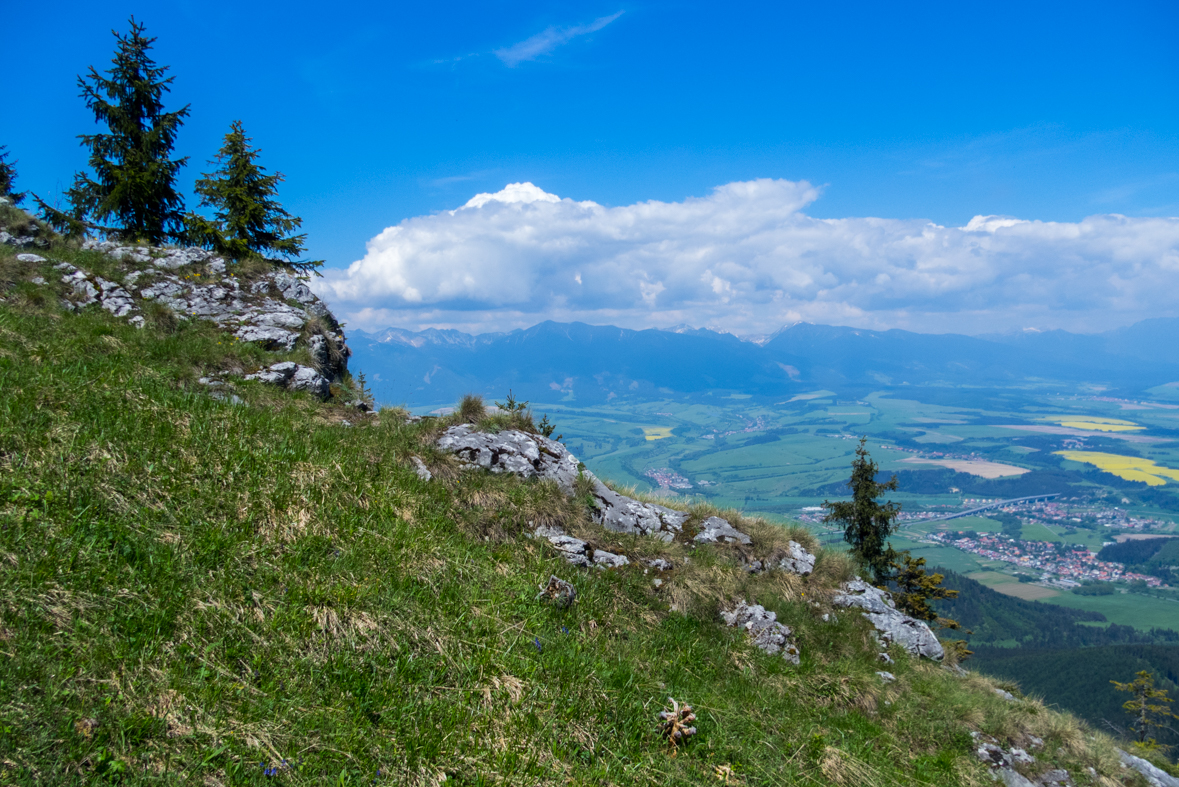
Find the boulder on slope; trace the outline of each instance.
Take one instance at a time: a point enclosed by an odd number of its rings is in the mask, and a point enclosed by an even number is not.
[[[890,594],[875,587],[859,578],[844,583],[832,601],[835,606],[843,608],[859,608],[871,623],[884,643],[899,645],[912,654],[940,661],[944,656],[944,649],[927,624],[897,610]]]
[[[447,429],[437,441],[438,447],[454,454],[462,461],[496,473],[513,473],[526,478],[535,477],[552,480],[567,494],[572,494],[578,475],[578,463],[575,457],[560,443],[545,437],[516,430],[508,430],[495,434],[475,431],[470,424],[460,424]]]

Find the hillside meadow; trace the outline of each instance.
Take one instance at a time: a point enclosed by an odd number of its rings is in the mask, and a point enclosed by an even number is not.
[[[461,470],[432,448],[439,424],[387,409],[370,416],[342,404],[360,391],[354,387],[327,403],[239,378],[277,356],[226,338],[215,326],[153,310],[141,330],[96,309],[62,312],[51,264],[18,264],[10,251],[0,250],[4,295],[0,314],[0,651],[0,774],[11,784],[685,784],[990,785],[970,733],[989,735],[1006,747],[1042,738],[1033,769],[1067,768],[1078,785],[1128,783],[1110,738],[1032,698],[1003,699],[991,681],[892,651],[887,682],[869,628],[857,613],[831,613],[828,598],[850,567],[840,552],[821,552],[815,574],[750,576],[723,555],[701,547],[686,568],[658,587],[639,564],[609,571],[573,569],[543,543],[521,537],[527,523],[583,521],[585,511],[549,485]],[[722,626],[717,611],[741,596],[769,607],[792,629],[803,656],[799,666],[756,650],[741,631]],[[697,733],[676,748],[661,736],[657,713],[675,700],[695,708]],[[578,601],[566,610],[543,602],[537,591],[555,574],[574,582]],[[225,371],[234,397],[214,398],[197,379]],[[97,257],[59,245],[49,255],[97,268]],[[601,542],[639,554],[653,545],[603,533]],[[425,456],[437,472],[431,482],[420,479],[409,460]]]

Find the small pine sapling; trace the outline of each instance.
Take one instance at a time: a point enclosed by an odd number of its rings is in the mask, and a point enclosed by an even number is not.
[[[1168,719],[1179,719],[1170,709],[1169,704],[1173,702],[1166,690],[1155,688],[1153,675],[1148,671],[1137,671],[1135,681],[1125,683],[1110,681],[1118,691],[1131,692],[1132,698],[1123,704],[1123,709],[1134,717],[1130,727],[1136,737],[1134,744],[1138,748],[1149,751],[1166,748],[1157,743],[1152,733],[1155,729],[1177,731],[1166,723]]]
[[[547,438],[551,438],[559,442],[563,438],[563,434],[559,434],[556,438],[552,438],[552,435],[555,430],[555,425],[549,421],[547,414],[543,414],[541,421],[537,425],[537,429],[540,434]]]
[[[529,401],[517,402],[511,389],[509,389],[505,402],[496,401],[495,404],[497,408],[508,413],[523,413],[528,409]]]
[[[148,53],[156,39],[144,36],[145,27],[130,17],[130,31],[125,37],[115,32],[117,46],[111,69],[104,76],[91,66],[88,76],[77,79],[87,106],[94,112],[96,121],[107,125],[109,134],[80,135],[83,146],[90,149],[89,165],[94,177],[79,172],[67,194],[73,210],[45,212],[45,220],[67,232],[76,233],[80,227],[91,226],[109,235],[156,244],[184,236],[183,199],[176,187],[176,176],[188,158],[170,159],[179,129],[190,112],[187,105],[176,112],[165,112],[162,99],[174,78],[164,76],[169,68],[157,66]],[[90,218],[108,226],[86,224]]]
[[[277,199],[277,185],[285,180],[282,173],[266,174],[266,170],[256,162],[261,152],[252,146],[240,120],[233,122],[216,157],[211,163],[218,168],[197,180],[194,191],[201,197],[200,206],[211,208],[215,214],[211,220],[193,212],[187,216],[189,240],[238,261],[253,257],[267,259],[277,256],[282,259],[271,261],[285,267],[303,272],[317,272],[323,260],[301,261],[295,259],[303,253],[306,234],[292,234],[301,227],[302,220],[283,209]]]

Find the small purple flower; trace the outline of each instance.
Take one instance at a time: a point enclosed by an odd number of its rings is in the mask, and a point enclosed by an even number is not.
[[[538,638],[534,638],[534,642],[533,643],[536,648],[538,652],[543,652],[542,646]]]

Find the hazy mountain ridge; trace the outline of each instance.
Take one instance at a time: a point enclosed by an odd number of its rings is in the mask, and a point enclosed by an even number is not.
[[[382,399],[416,405],[450,401],[469,391],[497,397],[510,388],[527,397],[573,397],[580,401],[605,401],[620,396],[701,394],[712,391],[774,396],[832,386],[873,387],[947,385],[971,386],[1008,385],[1024,381],[1101,383],[1129,392],[1179,379],[1179,345],[1172,340],[1179,328],[1178,319],[1154,319],[1100,334],[1075,334],[1063,331],[1025,332],[979,336],[915,333],[897,329],[882,331],[799,323],[765,336],[745,337],[689,326],[641,330],[548,321],[510,332],[473,335],[454,330],[429,329],[417,332],[390,327],[377,332],[353,331],[356,367],[366,372]]]

